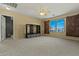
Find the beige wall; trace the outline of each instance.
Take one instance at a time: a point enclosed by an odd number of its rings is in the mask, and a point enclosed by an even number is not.
[[[38,19],[28,16],[18,13],[6,10],[7,9],[0,9],[0,15],[3,15],[12,16],[14,21],[14,37],[19,39],[24,38],[25,33],[24,32],[24,28],[25,24],[36,24],[41,25],[41,32],[43,35],[44,31],[44,24],[42,20]],[[51,36],[55,37],[53,36],[58,37],[62,37],[66,36],[66,17],[69,16],[77,14],[79,14],[79,12],[74,12],[76,13],[71,13],[59,16],[53,18],[45,19],[46,20],[56,19],[63,18],[65,19],[65,31],[61,33],[52,33],[52,32],[48,35]]]
[[[25,24],[35,24],[43,26],[42,25],[42,21],[39,19],[38,19],[28,16],[22,14],[9,11],[4,9],[0,9],[0,15],[4,15],[11,16],[13,17],[14,25],[14,37],[19,39],[24,38],[25,34],[24,36],[25,32],[24,34],[24,30],[25,26],[24,28]],[[41,28],[41,33],[43,31]]]

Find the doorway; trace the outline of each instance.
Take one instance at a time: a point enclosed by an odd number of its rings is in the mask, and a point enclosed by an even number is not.
[[[2,15],[1,18],[1,40],[5,40],[6,39],[14,37],[13,36],[13,17],[9,16]]]

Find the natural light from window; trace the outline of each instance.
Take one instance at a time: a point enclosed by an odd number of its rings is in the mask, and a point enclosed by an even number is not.
[[[59,19],[55,20],[50,20],[49,24],[50,30],[49,28],[49,32],[64,32],[64,19]]]

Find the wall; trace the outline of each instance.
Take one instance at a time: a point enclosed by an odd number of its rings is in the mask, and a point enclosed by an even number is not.
[[[42,21],[39,19],[38,19],[28,16],[18,13],[6,10],[7,9],[0,9],[0,15],[12,16],[13,18],[13,22],[14,26],[13,24],[14,30],[13,28],[14,34],[14,38],[19,39],[26,37],[25,36],[24,29],[25,29],[24,25],[25,27],[25,24],[35,24],[43,26],[42,25]],[[42,34],[42,29],[41,32]]]

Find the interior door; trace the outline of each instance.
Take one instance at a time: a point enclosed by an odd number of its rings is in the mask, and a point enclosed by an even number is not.
[[[1,40],[5,40],[6,36],[6,20],[4,16],[1,16]]]
[[[0,16],[0,42],[1,40],[1,14]]]

